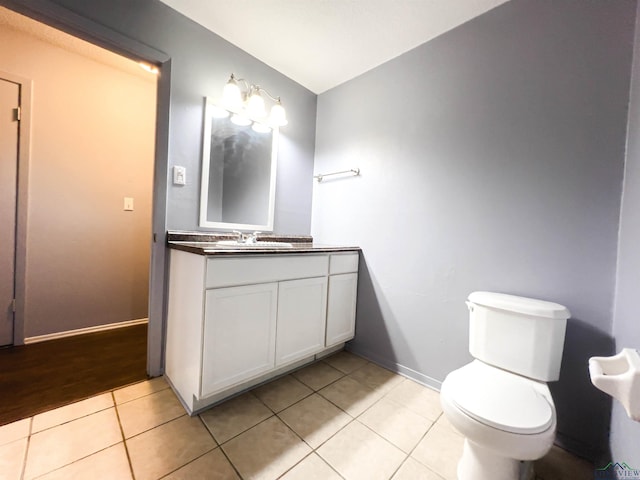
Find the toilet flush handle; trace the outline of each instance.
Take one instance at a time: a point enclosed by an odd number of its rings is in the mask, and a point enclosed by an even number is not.
[[[469,301],[465,301],[465,303],[467,306],[470,312],[473,312],[473,305],[474,305],[473,303]]]

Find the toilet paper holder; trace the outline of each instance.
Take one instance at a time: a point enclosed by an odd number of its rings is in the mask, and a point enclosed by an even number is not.
[[[636,421],[640,421],[640,356],[635,349],[625,348],[618,354],[610,357],[590,357],[589,362],[589,373],[594,386],[621,402],[630,418]]]

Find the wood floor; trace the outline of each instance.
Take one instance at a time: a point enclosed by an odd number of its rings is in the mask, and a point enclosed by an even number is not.
[[[147,325],[143,324],[96,333],[81,335],[39,343],[0,349],[0,425],[12,422],[122,386],[146,379]]]

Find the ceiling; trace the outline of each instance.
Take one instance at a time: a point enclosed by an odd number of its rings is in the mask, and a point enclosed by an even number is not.
[[[161,0],[166,4],[314,92],[319,94],[361,74],[507,1],[503,0],[209,0]]]
[[[156,83],[157,76],[142,69],[138,63],[122,56],[51,27],[1,6],[0,7],[0,28],[12,29],[65,50],[85,57],[89,59]]]

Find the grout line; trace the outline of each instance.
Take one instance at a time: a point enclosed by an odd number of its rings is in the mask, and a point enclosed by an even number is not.
[[[170,475],[187,466],[217,449],[221,448],[215,439],[213,440],[216,444],[212,449],[208,450],[200,455],[194,458],[188,462],[163,475],[159,478],[165,478]],[[206,430],[206,425],[198,415],[198,418],[205,428]],[[214,436],[207,430],[212,438]],[[189,417],[192,418],[194,417]]]
[[[235,472],[238,477],[242,480],[244,478],[229,457],[226,451],[221,447],[226,443],[240,435],[245,432],[249,430],[250,428],[229,439],[222,443],[218,441],[212,431],[207,424],[202,418],[200,414],[197,414],[198,418],[212,438],[216,444],[216,447],[208,452],[208,453],[218,448]],[[257,425],[265,421],[273,416],[272,415],[255,425]]]
[[[29,449],[31,441],[31,433],[33,421],[33,417],[30,417],[29,428],[29,432],[27,438],[27,443],[25,448],[21,471],[20,475],[20,479],[23,480],[26,472],[27,461],[29,452]]]
[[[123,429],[119,413],[115,398],[114,392],[112,389],[111,393],[112,399],[114,403],[114,408],[122,438],[123,445],[124,447],[127,460],[129,466],[132,479],[135,479],[135,475],[133,469],[132,463],[126,440]]]

